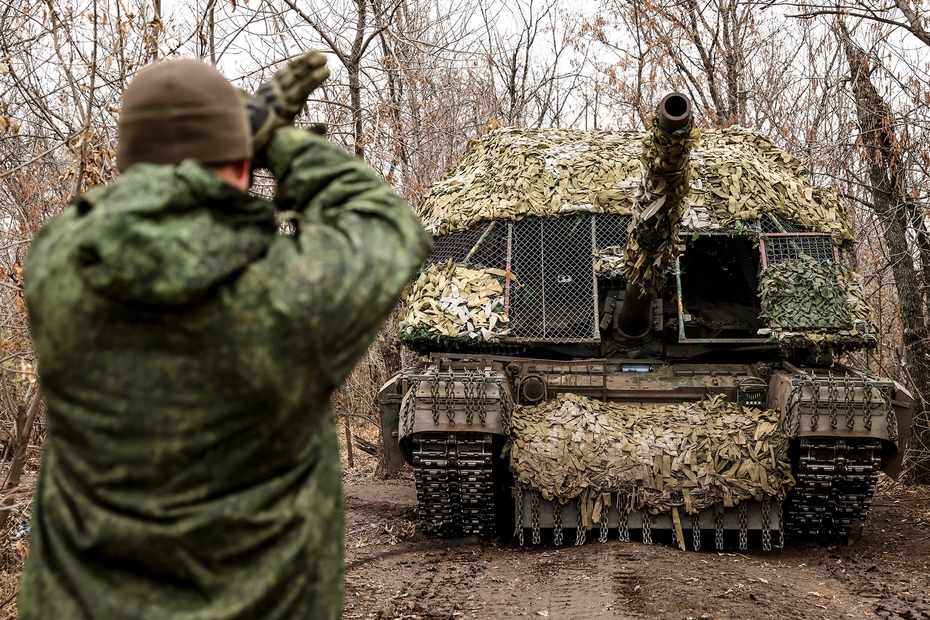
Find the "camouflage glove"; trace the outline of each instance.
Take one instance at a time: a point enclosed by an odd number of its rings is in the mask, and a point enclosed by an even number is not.
[[[310,52],[301,56],[274,74],[270,81],[260,86],[253,97],[245,104],[251,125],[256,159],[260,161],[269,142],[278,129],[292,125],[296,116],[304,106],[309,95],[331,74],[326,65],[326,57],[318,52]]]

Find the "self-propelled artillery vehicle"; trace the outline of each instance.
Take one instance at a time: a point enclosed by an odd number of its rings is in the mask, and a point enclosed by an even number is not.
[[[387,470],[413,465],[422,530],[439,535],[514,535],[527,540],[583,543],[588,536],[651,539],[656,532],[680,546],[782,546],[787,534],[846,539],[865,521],[879,471],[899,474],[914,402],[903,386],[840,362],[842,354],[875,346],[878,333],[857,276],[848,268],[852,238],[843,204],[833,191],[813,186],[801,163],[762,136],[739,128],[697,131],[687,97],[675,93],[664,98],[642,132],[495,128],[469,145],[458,163],[428,190],[417,212],[435,239],[435,250],[406,292],[398,330],[401,341],[423,355],[421,363],[394,376],[379,393]]]

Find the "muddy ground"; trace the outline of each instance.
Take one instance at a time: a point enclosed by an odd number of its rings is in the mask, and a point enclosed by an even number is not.
[[[930,620],[930,487],[904,487],[883,477],[860,541],[848,546],[795,542],[780,550],[718,553],[712,550],[683,552],[664,544],[620,543],[615,536],[606,543],[590,542],[581,547],[521,546],[509,539],[452,541],[425,537],[417,529],[416,498],[411,477],[385,482],[366,476],[346,476],[347,575],[344,619],[389,619],[434,620],[460,618],[537,618],[568,619],[709,618],[734,619],[793,618],[896,618]]]

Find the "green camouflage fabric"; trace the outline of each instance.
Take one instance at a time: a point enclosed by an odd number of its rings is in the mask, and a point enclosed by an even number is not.
[[[35,237],[25,268],[26,297],[48,410],[49,433],[35,496],[31,548],[21,581],[20,619],[336,619],[342,614],[344,526],[338,450],[330,396],[363,353],[430,248],[430,241],[406,204],[363,163],[320,137],[291,128],[273,138],[266,158],[279,184],[274,203],[240,192],[191,159],[176,166],[135,165],[115,183],[79,197]],[[277,234],[276,208],[295,223],[295,235]]]
[[[806,350],[818,354],[828,349],[837,353],[875,348],[879,333],[872,310],[866,302],[860,278],[840,263],[832,261],[821,262],[801,254],[801,258],[781,261],[762,271],[760,281],[761,318],[766,320],[767,327],[760,331],[774,341],[787,353],[799,350]]]

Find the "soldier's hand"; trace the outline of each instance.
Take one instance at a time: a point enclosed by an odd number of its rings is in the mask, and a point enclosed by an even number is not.
[[[326,57],[318,52],[309,52],[296,59],[274,74],[269,82],[262,85],[246,105],[252,129],[255,153],[259,159],[276,131],[282,127],[292,125],[296,116],[304,106],[309,95],[328,78],[330,72],[326,65]]]

